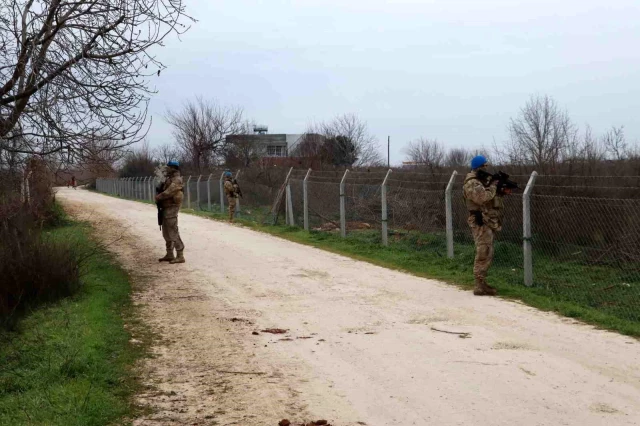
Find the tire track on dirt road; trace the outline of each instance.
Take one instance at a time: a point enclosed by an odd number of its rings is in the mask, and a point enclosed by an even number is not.
[[[136,424],[212,424],[276,425],[282,417],[298,421],[325,418],[336,426],[436,424],[443,425],[636,425],[640,418],[640,347],[634,339],[597,329],[516,303],[493,298],[479,298],[453,287],[357,261],[242,228],[184,214],[179,217],[187,264],[159,265],[156,259],[163,254],[164,243],[155,221],[155,207],[87,192],[61,189],[57,195],[81,217],[92,221],[106,241],[122,236],[111,248],[134,276],[141,275],[146,283],[135,296],[146,322],[162,337],[154,346],[155,359],[145,361],[140,370],[149,389],[139,400],[157,409],[155,413],[138,420]],[[288,334],[251,333],[268,328],[287,329]],[[465,333],[466,338],[441,331]]]

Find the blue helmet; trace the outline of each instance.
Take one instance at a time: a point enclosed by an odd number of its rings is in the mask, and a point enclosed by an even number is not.
[[[474,170],[483,166],[488,163],[488,161],[484,156],[478,155],[471,160],[471,169]]]
[[[174,160],[170,160],[167,164],[167,166],[174,167],[179,167],[179,162]]]
[[[224,173],[224,176],[227,177],[231,177],[232,175],[233,174],[229,171],[227,169]]]

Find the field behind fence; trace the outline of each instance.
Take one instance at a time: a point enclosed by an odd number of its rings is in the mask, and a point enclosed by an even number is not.
[[[534,175],[511,176],[520,183],[521,189],[505,198],[504,228],[496,238],[494,263],[489,274],[512,286],[529,286],[547,296],[593,308],[625,320],[640,322],[640,177],[619,177],[539,176]],[[332,233],[367,244],[384,245],[417,254],[453,259],[453,264],[468,268],[473,263],[474,247],[467,221],[468,215],[462,195],[462,185],[466,172],[446,174],[380,170],[366,171],[316,171],[276,168],[272,170],[245,169],[236,174],[243,192],[237,216],[267,224],[283,224],[304,228],[310,232]],[[215,170],[209,175],[185,177],[185,207],[222,213],[226,210],[226,199],[221,196],[221,170]],[[152,200],[157,182],[151,178],[99,179],[96,187],[100,191],[134,199]]]

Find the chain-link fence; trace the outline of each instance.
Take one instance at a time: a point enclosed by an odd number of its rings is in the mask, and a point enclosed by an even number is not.
[[[527,191],[519,191],[504,198],[505,211],[502,231],[496,236],[494,261],[489,278],[517,286],[527,285],[548,296],[594,308],[627,320],[640,321],[640,194],[634,183],[640,184],[640,178],[601,179],[599,187],[590,179],[575,177],[538,176]],[[388,245],[390,249],[425,262],[440,262],[452,257],[445,266],[471,272],[475,251],[468,223],[469,215],[461,192],[465,174],[445,175],[432,173],[316,171],[297,170],[249,172],[239,179],[243,194],[239,215],[264,223],[285,223],[316,232],[340,235],[359,244]],[[192,207],[216,212],[224,209],[226,200],[220,198],[220,178],[214,174],[209,178],[185,178]],[[153,180],[111,180],[99,179],[97,190],[134,198],[152,199]],[[512,176],[524,187],[530,176]],[[622,181],[624,188],[605,185]],[[563,187],[569,195],[561,195]],[[602,196],[609,194],[619,198]]]

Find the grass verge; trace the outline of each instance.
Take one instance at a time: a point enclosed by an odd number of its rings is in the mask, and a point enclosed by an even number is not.
[[[1,333],[0,339],[0,425],[92,425],[121,424],[135,411],[130,398],[137,386],[131,369],[134,361],[145,354],[146,345],[133,346],[130,342],[131,335],[124,328],[125,322],[134,319],[129,296],[131,287],[128,276],[114,261],[112,257],[99,250],[97,255],[91,256],[83,267],[82,286],[76,294],[56,302],[39,307],[22,318],[14,331]],[[90,236],[90,227],[82,223],[67,221],[64,225],[48,231],[53,240],[72,241],[85,251],[95,250],[97,246]]]

